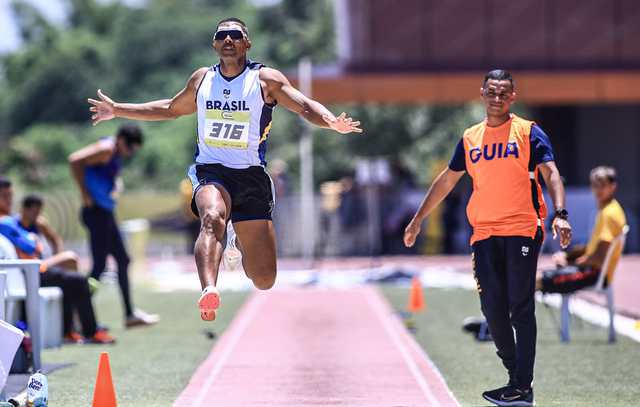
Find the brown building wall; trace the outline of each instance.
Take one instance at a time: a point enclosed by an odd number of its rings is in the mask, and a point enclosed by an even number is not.
[[[339,33],[338,41],[348,41],[348,51],[341,55],[344,66],[353,71],[375,71],[389,68],[411,70],[483,70],[497,66],[523,70],[574,69],[639,69],[640,63],[640,0],[514,0],[337,0],[347,12],[348,31]]]

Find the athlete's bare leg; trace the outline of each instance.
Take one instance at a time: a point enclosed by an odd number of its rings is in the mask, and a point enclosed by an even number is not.
[[[240,245],[239,246],[242,252],[243,258],[242,257],[243,266],[247,275],[253,282],[256,288],[263,290],[267,290],[273,286],[275,282],[277,272],[276,261],[276,240],[274,227],[272,221],[268,220],[252,220],[233,223]]]
[[[196,264],[201,285],[203,289],[209,286],[215,286],[217,281],[217,276],[223,250],[221,242],[224,237],[226,228],[226,221],[230,215],[231,199],[227,191],[222,187],[215,184],[210,184],[201,187],[197,192],[195,198],[196,203],[200,215],[201,225],[200,232],[195,244],[195,256]]]

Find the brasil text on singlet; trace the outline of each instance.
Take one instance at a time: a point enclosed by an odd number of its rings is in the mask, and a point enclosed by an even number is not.
[[[266,143],[271,126],[273,106],[264,102],[259,76],[259,70],[264,65],[254,62],[249,62],[237,77],[226,78],[221,74],[219,65],[214,66],[207,71],[197,91],[196,100],[197,104],[198,136],[195,160],[197,164],[211,164],[218,163],[230,168],[242,169],[252,166],[265,166]]]

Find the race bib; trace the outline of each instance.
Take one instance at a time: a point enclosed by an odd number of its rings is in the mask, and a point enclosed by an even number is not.
[[[250,112],[246,111],[234,111],[208,110],[205,117],[204,140],[207,145],[215,147],[243,149],[248,149],[250,118]]]

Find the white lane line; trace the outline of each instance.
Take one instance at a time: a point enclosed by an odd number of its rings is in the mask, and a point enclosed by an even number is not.
[[[429,357],[424,350],[410,334],[406,332],[406,340],[409,344],[409,345],[413,350],[415,354],[419,355],[436,376],[440,380],[441,384],[446,390],[451,400],[456,406],[460,406],[458,401],[448,386],[441,372]],[[404,329],[404,326],[399,328]]]
[[[257,312],[261,303],[264,302],[265,295],[257,294],[253,294],[251,301],[240,315],[236,316],[236,323],[231,332],[227,331],[227,333],[232,335],[229,339],[226,347],[222,352],[221,356],[217,359],[212,369],[193,404],[195,406],[203,405],[204,406],[211,406],[210,402],[203,403],[207,394],[220,372],[222,368],[233,351],[249,324]]]
[[[390,318],[384,314],[383,309],[379,295],[371,288],[368,287],[364,289],[366,298],[370,305],[374,310],[379,320],[385,329],[388,335],[400,353],[403,359],[423,393],[427,401],[429,406],[438,406],[441,404],[434,395],[432,391],[414,360],[411,357],[407,349],[403,344],[396,331],[392,326]]]
[[[609,328],[609,318],[608,309],[603,306],[573,295],[570,301],[570,313],[581,318],[585,321],[604,328]],[[628,337],[636,342],[640,342],[640,331],[636,326],[636,320],[620,314],[616,313],[614,317],[614,328],[617,333]],[[561,294],[547,294],[543,296],[540,292],[536,292],[536,300],[542,303],[547,304],[556,308],[560,308],[561,302]]]

